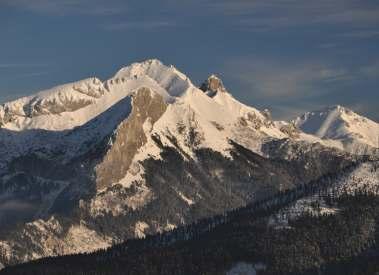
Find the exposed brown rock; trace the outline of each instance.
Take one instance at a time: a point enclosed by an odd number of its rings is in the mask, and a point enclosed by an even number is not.
[[[211,97],[212,97],[218,92],[227,92],[227,90],[225,88],[221,79],[214,75],[211,75],[200,87],[200,89],[206,93]]]
[[[149,119],[151,124],[154,124],[163,114],[166,110],[167,106],[163,99],[160,95],[156,94],[147,88],[140,88],[132,97],[132,111],[128,118],[120,124],[116,132],[112,145],[100,163],[95,167],[96,175],[97,190],[103,189],[120,180],[125,176],[132,162],[133,158],[139,149],[148,141],[143,128],[143,124]]]

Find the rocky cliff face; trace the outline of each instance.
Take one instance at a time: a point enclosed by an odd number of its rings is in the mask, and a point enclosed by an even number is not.
[[[129,169],[133,159],[136,154],[141,147],[146,144],[147,140],[146,133],[152,130],[154,124],[162,115],[166,111],[167,106],[162,97],[149,89],[145,87],[139,89],[136,93],[132,95],[132,111],[128,118],[119,125],[115,131],[110,148],[109,149],[100,163],[95,168],[97,188],[99,190],[111,186],[121,180],[126,174]]]

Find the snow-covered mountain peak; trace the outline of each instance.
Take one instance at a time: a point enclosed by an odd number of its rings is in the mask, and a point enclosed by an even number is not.
[[[126,77],[131,78],[135,76],[140,76],[144,74],[147,74],[148,71],[157,71],[162,69],[166,66],[160,61],[156,59],[148,59],[148,60],[141,62],[136,62],[129,65],[120,69],[116,74],[115,77]]]
[[[21,98],[5,104],[1,105],[0,112],[0,126],[12,130],[18,131],[28,129],[65,130],[80,126],[99,115],[124,98],[131,95],[135,91],[142,87],[147,87],[151,89],[162,96],[166,102],[173,102],[176,97],[181,97],[186,94],[188,90],[192,90],[196,88],[187,77],[173,66],[167,66],[158,60],[153,59],[139,63],[135,63],[127,67],[123,68],[112,78],[103,82],[96,78],[91,78],[59,86],[40,92],[35,95]]]
[[[346,145],[351,146],[356,148],[358,143],[364,144],[374,148],[379,148],[379,124],[369,119],[359,115],[351,110],[345,107],[338,105],[327,107],[317,111],[308,112],[299,117],[294,120],[295,125],[305,132],[316,136],[323,139],[333,139],[342,141]]]
[[[89,78],[79,81],[57,86],[47,90],[42,91],[34,95],[21,98],[4,104],[4,111],[10,114],[28,117],[33,117],[45,114],[57,114],[69,111],[74,111],[90,104],[96,98],[100,98],[104,93],[103,83],[98,78]]]
[[[43,118],[48,116],[57,117],[64,113],[73,113],[97,102],[106,92],[102,82],[97,78],[89,78],[83,80],[62,85],[57,86],[47,90],[42,91],[34,95],[20,98],[2,105],[0,113],[0,125],[6,125],[9,129],[18,130],[32,128],[35,121],[45,120]],[[36,125],[36,128],[43,128]]]
[[[183,95],[189,88],[193,87],[193,85],[188,77],[173,66],[174,65],[166,66],[160,61],[156,59],[151,59],[143,62],[138,63],[134,63],[129,66],[125,67],[118,71],[114,77],[116,79],[132,79],[136,80],[142,78],[148,78],[152,80],[157,83],[160,87],[164,89],[168,92],[170,96],[177,97]]]

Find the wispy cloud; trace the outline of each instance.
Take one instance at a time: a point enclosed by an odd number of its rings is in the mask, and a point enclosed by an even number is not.
[[[47,0],[2,0],[0,6],[3,5],[11,6],[39,13],[44,13],[57,15],[76,14],[99,15],[103,16],[116,14],[124,12],[127,10],[126,6],[124,2],[125,1],[113,0]]]
[[[34,68],[45,67],[49,66],[45,64],[37,64],[29,63],[31,64],[23,63],[25,64],[19,63],[0,63],[0,69],[10,69],[27,68]]]
[[[49,66],[47,64],[29,63],[0,63],[0,71],[4,73],[0,75],[0,79],[4,77],[8,80],[14,80],[26,78],[36,77],[46,75],[50,73],[47,70]]]
[[[247,58],[239,58],[226,62],[226,70],[229,75],[243,83],[257,96],[264,98],[286,97],[289,99],[300,96],[302,97],[312,95],[312,93],[320,94],[331,85],[344,85],[356,81],[360,81],[364,79],[369,79],[374,80],[379,78],[379,60],[375,60],[370,63],[347,67],[336,65],[327,61],[313,60],[309,61],[277,60],[269,57],[265,58],[259,57],[251,57]]]
[[[22,78],[35,77],[47,75],[50,73],[47,71],[41,71],[39,72],[33,72],[17,75],[19,76],[15,76],[18,78]]]
[[[143,20],[145,21],[139,21],[123,22],[107,24],[103,26],[103,29],[110,31],[114,31],[133,30],[137,29],[146,30],[151,30],[156,29],[167,28],[175,26],[175,23],[167,21],[149,21]]]
[[[228,73],[233,77],[242,83],[258,98],[283,98],[290,99],[290,97],[304,97],[309,96],[316,91],[320,94],[319,85],[330,85],[336,82],[352,80],[353,76],[349,70],[339,67],[326,65],[319,62],[308,62],[298,63],[275,60],[268,58],[264,59],[260,58],[250,58],[248,59],[239,59],[231,61],[226,65]]]
[[[329,49],[337,47],[338,44],[336,43],[323,43],[319,45],[317,45],[318,48],[325,49]]]
[[[34,72],[29,72],[13,74],[12,76],[7,76],[6,79],[9,80],[14,80],[28,78],[43,76],[47,75],[51,72],[47,71],[32,71]]]
[[[234,81],[240,85],[240,89],[239,96],[257,105],[268,107],[273,111],[277,118],[286,119],[302,113],[302,111],[316,109],[326,104],[346,104],[352,108],[356,101],[351,97],[356,94],[356,88],[362,86],[362,83],[375,83],[379,77],[379,60],[375,60],[368,64],[362,64],[354,66],[347,66],[337,65],[330,60],[320,60],[298,61],[265,57],[249,56],[251,57],[239,58],[228,61],[225,65],[225,73]],[[374,118],[378,117],[379,113],[372,107],[373,103],[370,100],[373,96],[372,86],[364,86],[368,89],[362,92],[362,98],[360,101],[359,111]]]
[[[379,37],[379,31],[375,30],[359,30],[355,31],[347,32],[340,34],[341,37],[353,38],[357,38],[361,39],[366,38],[370,38]]]
[[[255,0],[216,1],[208,0],[208,8],[222,13],[226,16],[234,16],[238,19],[234,23],[235,26],[247,28],[254,31],[264,31],[275,30],[283,28],[302,27],[316,25],[316,26],[327,25],[341,25],[370,26],[379,24],[379,5],[372,4],[372,1],[365,0],[361,1],[351,0],[336,0],[332,1],[328,0],[311,1],[295,0],[267,0],[265,1]]]
[[[358,73],[362,76],[366,77],[367,78],[374,78],[379,79],[379,60],[377,60],[372,63],[358,68]]]

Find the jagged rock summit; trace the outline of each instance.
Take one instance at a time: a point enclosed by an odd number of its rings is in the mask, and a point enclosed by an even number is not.
[[[201,90],[205,92],[208,96],[213,97],[218,93],[218,92],[223,93],[227,92],[226,88],[225,88],[221,79],[217,76],[213,74],[212,75],[208,77],[208,78],[200,87]]]

